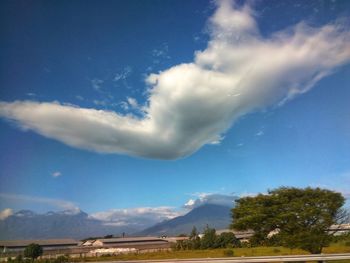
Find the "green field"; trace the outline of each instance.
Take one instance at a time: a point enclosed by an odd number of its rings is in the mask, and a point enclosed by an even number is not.
[[[252,248],[244,248],[222,249],[194,250],[171,251],[163,252],[142,253],[136,254],[129,254],[114,256],[108,256],[94,257],[82,259],[76,259],[73,261],[94,261],[117,260],[146,260],[169,259],[203,258],[209,258],[226,257],[230,255],[235,257],[250,256],[267,256],[290,255],[308,254],[307,252],[299,249],[290,249],[282,247],[256,247]],[[350,246],[346,246],[341,243],[337,244],[333,244],[331,247],[324,248],[323,253],[350,253]],[[335,262],[350,262],[349,260],[341,261],[332,261]]]

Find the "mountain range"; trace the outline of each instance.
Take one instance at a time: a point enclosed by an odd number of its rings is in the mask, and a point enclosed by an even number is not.
[[[131,224],[121,225],[106,224],[106,222],[91,217],[86,213],[82,211],[74,211],[50,212],[43,214],[38,214],[28,210],[21,210],[6,218],[0,221],[0,240],[37,239],[64,238],[70,238],[81,239],[96,236],[103,236],[111,234],[118,236],[124,232],[131,236],[155,236],[166,235],[173,236],[185,233],[189,234],[194,225],[200,232],[208,225],[217,229],[227,228],[231,222],[230,211],[231,207],[227,206],[210,204],[206,204],[193,209],[185,215],[176,217],[156,224],[152,226]]]
[[[0,240],[36,239],[63,238],[71,238],[80,239],[92,236],[103,236],[111,233],[118,234],[125,232],[133,232],[138,229],[128,226],[116,226],[106,225],[103,221],[91,218],[87,213],[81,211],[73,212],[68,210],[60,212],[50,212],[43,214],[38,214],[28,210],[22,210],[0,221]]]

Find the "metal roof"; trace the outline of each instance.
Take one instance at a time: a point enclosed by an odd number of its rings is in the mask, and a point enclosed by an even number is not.
[[[0,241],[0,247],[9,247],[7,248],[14,247],[23,247],[27,246],[32,243],[38,244],[42,246],[53,246],[58,245],[56,246],[71,245],[77,245],[78,243],[78,241],[71,239],[49,239],[47,240],[20,240],[4,241]]]
[[[166,240],[156,237],[130,237],[126,238],[116,238],[102,239],[98,239],[95,241],[100,241],[104,243],[115,243],[132,242],[139,242],[156,241],[164,241]]]

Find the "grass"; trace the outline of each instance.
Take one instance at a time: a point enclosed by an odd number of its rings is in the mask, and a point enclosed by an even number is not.
[[[206,250],[194,250],[176,251],[156,252],[146,253],[132,254],[128,254],[104,257],[94,257],[82,259],[70,259],[73,261],[83,261],[87,262],[92,261],[123,260],[150,260],[173,259],[203,258],[212,258],[223,257],[233,254],[228,253],[228,249],[210,249]],[[256,247],[252,248],[236,248],[232,249],[234,257],[239,257],[246,256],[244,257],[257,256],[267,256],[290,255],[294,255],[309,254],[305,251],[300,249],[290,249],[282,247]],[[346,246],[341,243],[338,243],[324,249],[322,253],[350,253],[350,246]],[[335,262],[350,263],[350,260],[344,260],[342,261],[332,261]]]

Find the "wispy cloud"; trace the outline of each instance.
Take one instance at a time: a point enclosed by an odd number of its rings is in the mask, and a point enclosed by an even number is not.
[[[29,205],[38,204],[44,204],[56,209],[67,210],[69,210],[73,212],[79,212],[80,210],[78,206],[74,203],[69,201],[58,199],[49,198],[33,196],[17,194],[4,193],[0,193],[0,198],[1,202],[5,203],[11,206],[11,204],[16,204],[17,206],[26,207]]]
[[[101,85],[105,82],[101,79],[95,78],[91,80],[91,84],[93,88],[94,89],[98,91],[103,87]]]
[[[56,178],[62,176],[62,173],[58,171],[56,171],[51,174],[52,176],[52,177]]]
[[[131,107],[135,109],[139,108],[139,107],[138,103],[136,99],[131,97],[128,97],[127,99],[128,103]]]
[[[57,103],[41,103],[30,101],[0,102],[0,116],[16,122],[26,130],[31,130],[49,138],[53,138],[71,146],[106,153],[118,153],[149,158],[174,159],[190,155],[206,144],[218,141],[237,119],[250,112],[266,108],[273,105],[282,105],[288,101],[310,90],[320,80],[350,60],[350,33],[347,27],[334,23],[316,29],[303,22],[265,37],[261,35],[251,9],[247,4],[241,7],[228,1],[220,1],[217,10],[210,19],[210,38],[207,49],[201,51],[197,51],[193,62],[176,65],[157,74],[152,74],[147,77],[146,81],[149,86],[148,100],[144,109],[145,113],[142,118],[132,115],[124,115],[109,111],[71,107]],[[94,89],[100,89],[101,81],[97,79],[92,82]]]
[[[85,100],[83,96],[79,95],[76,95],[75,98],[81,101],[84,101]]]
[[[170,59],[171,57],[169,55],[169,48],[167,44],[165,43],[163,43],[161,47],[153,49],[151,53],[153,58],[153,63],[157,64],[161,62],[161,60],[166,59]]]
[[[93,100],[93,103],[97,106],[105,106],[109,103],[107,101],[103,100]]]
[[[0,212],[0,220],[3,220],[7,218],[13,214],[13,210],[9,208],[7,208],[1,211]]]
[[[114,75],[113,81],[117,82],[120,81],[126,80],[132,73],[132,68],[130,66],[126,66],[124,69]]]
[[[258,131],[255,135],[256,136],[261,136],[265,134],[263,130]]]

